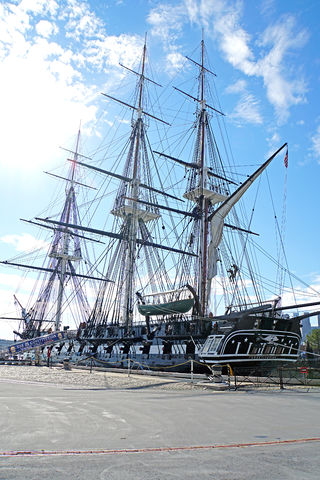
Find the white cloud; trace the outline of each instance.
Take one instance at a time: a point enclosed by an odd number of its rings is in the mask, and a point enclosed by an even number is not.
[[[139,54],[141,58],[142,37],[126,35],[107,36],[102,23],[89,9],[88,4],[79,0],[65,0],[58,2],[51,0],[25,0],[16,2],[12,0],[0,5],[0,74],[1,82],[0,101],[2,114],[0,118],[1,143],[2,153],[0,163],[5,169],[18,168],[31,172],[45,161],[47,168],[56,159],[58,145],[68,145],[74,137],[80,121],[84,130],[90,131],[89,125],[95,122],[97,115],[97,108],[93,103],[96,99],[102,87],[97,85],[97,72],[108,73],[107,81],[114,84],[114,77],[119,78],[119,61],[131,67],[137,60]],[[52,37],[58,30],[60,33],[59,37]]]
[[[0,66],[0,74],[2,81],[2,89],[0,95],[3,114],[0,119],[0,130],[3,135],[3,152],[2,159],[5,163],[6,168],[19,165],[23,169],[31,168],[43,162],[45,153],[46,161],[50,163],[50,157],[56,150],[58,145],[72,136],[76,130],[80,119],[84,125],[95,117],[96,107],[88,105],[94,92],[80,81],[78,72],[69,64],[60,59],[57,44],[49,44],[44,40],[34,44],[24,56],[8,56]]]
[[[239,26],[239,20],[240,12],[237,7],[233,10],[229,10],[226,14],[224,11],[220,12],[214,22],[214,29],[220,40],[220,47],[225,54],[227,59],[234,67],[239,69],[248,75],[252,75],[254,73],[253,54],[249,46],[251,38],[247,32]]]
[[[127,125],[130,125],[131,123],[129,120],[123,119],[117,117],[117,121],[120,123]]]
[[[240,99],[237,104],[233,111],[228,117],[237,121],[239,120],[254,124],[262,124],[263,122],[262,116],[259,107],[260,103],[253,94],[248,92],[247,87],[247,83],[244,79],[239,79],[238,81],[231,85],[226,88],[226,93],[241,94]]]
[[[291,16],[287,18],[272,26],[267,29],[262,36],[261,45],[263,47],[271,46],[270,50],[261,60],[257,62],[257,74],[263,77],[264,83],[266,87],[268,99],[274,106],[278,115],[280,122],[285,121],[289,113],[289,106],[305,102],[305,97],[306,87],[303,80],[298,79],[295,71],[293,79],[287,78],[283,64],[286,54],[290,49],[300,47],[305,43],[307,36],[305,31],[295,32],[295,21]]]
[[[311,137],[312,145],[312,146],[311,150],[315,157],[319,158],[320,156],[320,126],[318,126],[318,127],[315,134]]]
[[[241,25],[242,8],[243,4],[241,1],[220,1],[202,0],[197,1],[185,0],[186,6],[190,21],[207,26],[207,32],[215,37],[218,41],[227,61],[248,76],[254,76],[262,78],[266,91],[268,99],[275,109],[279,123],[286,121],[288,117],[290,107],[305,101],[306,86],[303,80],[297,80],[296,72],[291,72],[286,66],[285,60],[288,53],[297,48],[301,48],[307,40],[307,31],[297,29],[294,17],[290,16],[283,17],[277,22],[266,29],[258,42],[254,43],[250,35]],[[259,50],[255,56],[253,46]]]
[[[102,21],[92,12],[90,10],[86,2],[82,2],[78,0],[68,0],[63,10],[60,14],[60,18],[65,20],[66,36],[75,40],[78,42],[94,38],[103,38],[104,34],[104,26]]]
[[[185,57],[181,54],[178,52],[172,52],[167,55],[166,60],[167,58],[166,67],[167,71],[169,74],[173,74],[183,68],[185,63]]]
[[[36,30],[38,34],[46,38],[50,37],[53,33],[57,33],[59,31],[58,30],[57,26],[50,22],[45,20],[42,20],[38,22],[36,26]]]
[[[251,93],[246,93],[241,96],[240,100],[237,104],[234,110],[229,117],[232,119],[240,120],[244,121],[248,123],[257,124],[262,124],[263,120],[259,110],[259,102]]]
[[[192,23],[196,23],[198,22],[199,8],[198,3],[193,0],[184,0],[185,5],[187,10],[187,13],[189,17],[189,19]]]
[[[54,0],[21,0],[19,6],[19,7],[23,12],[36,14],[43,14],[48,13],[53,14],[57,11],[58,5],[56,1]]]
[[[138,36],[133,36],[125,34],[122,34],[118,36],[107,36],[103,38],[90,41],[87,42],[87,47],[86,52],[88,56],[84,61],[92,65],[98,70],[108,72],[111,67],[118,67],[120,62],[131,69],[141,59],[143,42],[142,38]]]
[[[278,143],[280,140],[280,136],[278,132],[274,132],[271,137],[267,138],[267,141],[272,144]]]
[[[216,1],[208,0],[184,0],[184,6],[191,22],[200,24],[203,26],[207,27],[210,25],[210,21],[211,17],[222,9],[227,7],[226,3],[222,0],[214,0]]]
[[[277,147],[278,149],[280,144],[281,138],[277,130],[271,129],[270,134],[270,136],[266,139],[268,143],[269,148],[267,154],[268,157],[272,155]]]
[[[163,42],[165,50],[169,52],[166,58],[166,70],[171,76],[180,69],[182,68],[184,61],[183,55],[179,52],[179,48],[177,44],[178,39],[181,37],[183,25],[188,19],[187,13],[184,4],[178,4],[173,6],[167,3],[164,3],[151,10],[147,18],[147,22],[151,25],[151,35],[158,38]]]
[[[168,46],[172,44],[180,37],[184,21],[186,20],[185,11],[183,4],[173,6],[167,3],[164,3],[151,10],[147,18],[147,22],[152,26],[151,34],[161,38]]]
[[[320,279],[319,275],[312,275],[312,280],[309,286],[295,285],[293,291],[288,289],[283,293],[281,305],[292,305],[320,301]],[[318,306],[300,308],[300,315],[306,311],[310,311],[310,312],[319,310],[319,304]]]
[[[241,79],[239,80],[233,84],[228,86],[225,91],[227,92],[225,93],[241,93],[245,91],[246,91],[247,83],[245,80]]]
[[[262,0],[261,5],[261,14],[264,16],[269,15],[275,12],[275,0]]]
[[[31,235],[26,233],[18,234],[6,235],[0,238],[1,242],[11,245],[13,245],[17,252],[30,252],[39,249],[48,249],[49,243],[42,240],[37,239]]]

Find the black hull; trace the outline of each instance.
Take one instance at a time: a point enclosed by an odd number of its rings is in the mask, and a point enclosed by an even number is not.
[[[220,365],[225,373],[230,369],[237,372],[246,370],[254,372],[275,369],[280,366],[297,360],[300,340],[300,335],[297,331],[275,330],[252,328],[239,330],[233,329],[224,334],[221,332],[214,335],[202,334],[198,331],[191,335],[184,331],[181,324],[174,324],[170,332],[164,323],[151,337],[145,331],[144,324],[133,327],[132,335],[128,336],[124,330],[114,331],[109,328],[108,333],[113,333],[113,336],[94,336],[90,338],[78,338],[79,343],[75,341],[72,349],[67,352],[62,348],[59,356],[70,355],[73,361],[81,362],[94,360],[97,365],[113,368],[128,368],[129,361],[131,369],[156,370],[172,372],[190,373],[192,367],[195,373],[210,373],[213,365]]]
[[[216,365],[225,366],[229,366],[237,370],[244,369],[248,369],[265,368],[272,369],[290,362],[294,362],[298,359],[300,339],[300,335],[294,332],[270,330],[257,330],[242,330],[234,331],[226,335],[213,335],[209,336],[199,356],[201,361],[210,366]]]

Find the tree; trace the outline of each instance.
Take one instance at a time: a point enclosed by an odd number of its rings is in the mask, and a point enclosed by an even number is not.
[[[306,336],[306,340],[312,349],[313,352],[319,354],[320,354],[320,329],[314,329]]]

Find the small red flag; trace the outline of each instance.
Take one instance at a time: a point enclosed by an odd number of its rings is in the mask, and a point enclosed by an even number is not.
[[[288,149],[287,149],[284,160],[285,168],[288,168]]]

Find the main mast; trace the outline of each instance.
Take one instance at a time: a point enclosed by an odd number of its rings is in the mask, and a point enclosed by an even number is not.
[[[143,110],[145,80],[160,86],[157,83],[145,76],[146,62],[146,40],[142,52],[141,69],[137,72],[123,65],[120,65],[138,76],[136,100],[133,106],[108,95],[102,94],[133,110],[135,117],[132,124],[126,159],[122,175],[104,171],[108,175],[113,175],[122,180],[111,213],[121,221],[115,225],[115,229],[119,231],[119,239],[114,256],[108,267],[108,278],[112,279],[114,284],[101,291],[90,319],[90,325],[106,322],[108,318],[114,323],[124,325],[129,335],[133,322],[137,272],[137,252],[139,244],[139,257],[144,250],[149,275],[155,265],[161,263],[158,254],[149,248],[154,245],[148,225],[160,217],[155,198],[155,192],[168,195],[152,187],[151,183],[152,179],[149,155],[150,147],[146,137],[144,118],[147,115],[158,121],[167,123]],[[143,208],[144,200],[150,206]],[[108,293],[109,287],[113,292]],[[156,246],[162,248],[161,244]]]
[[[207,218],[208,214],[208,200],[204,194],[204,190],[206,187],[206,179],[207,175],[205,153],[205,135],[206,113],[206,103],[204,97],[204,42],[202,39],[201,44],[201,66],[200,75],[201,89],[200,106],[201,104],[200,113],[200,128],[201,132],[200,155],[200,167],[199,186],[201,190],[200,202],[201,218],[201,249],[199,257],[200,264],[199,269],[200,276],[199,281],[200,286],[199,291],[199,300],[202,310],[204,316],[207,312],[207,304],[206,300],[207,296],[207,252],[208,230],[208,222]]]
[[[133,319],[133,305],[134,301],[133,286],[134,271],[136,251],[136,243],[138,227],[137,202],[139,197],[138,159],[140,144],[140,139],[143,127],[142,110],[142,104],[144,80],[144,76],[146,53],[146,42],[143,49],[142,66],[139,82],[139,93],[137,113],[137,118],[133,127],[133,129],[135,136],[134,157],[132,181],[130,187],[130,192],[132,211],[128,217],[128,240],[129,254],[126,260],[126,272],[125,299],[123,316],[128,330],[130,329]]]

